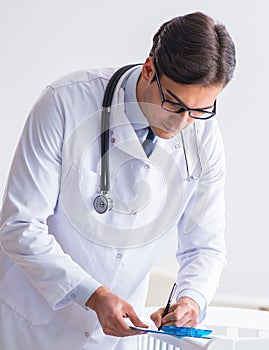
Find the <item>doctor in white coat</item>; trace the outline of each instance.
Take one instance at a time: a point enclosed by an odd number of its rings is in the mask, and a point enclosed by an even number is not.
[[[177,258],[179,263],[176,300],[166,316],[162,318],[162,308],[151,316],[157,327],[162,325],[195,326],[204,316],[207,305],[214,295],[225,260],[224,225],[224,197],[223,193],[225,170],[222,142],[216,119],[216,98],[232,77],[235,66],[235,51],[233,42],[225,27],[202,13],[194,13],[172,19],[163,25],[154,37],[151,53],[144,64],[131,68],[120,78],[113,95],[109,136],[109,150],[112,209],[100,215],[94,210],[93,203],[100,190],[101,134],[101,107],[105,89],[115,69],[82,71],[71,74],[47,86],[30,112],[13,160],[3,200],[0,237],[0,350],[30,350],[135,349],[139,332],[129,328],[125,319],[136,326],[147,327],[140,319],[147,291],[148,273],[171,235],[178,234]],[[142,146],[149,125],[155,136],[153,152],[147,156]]]

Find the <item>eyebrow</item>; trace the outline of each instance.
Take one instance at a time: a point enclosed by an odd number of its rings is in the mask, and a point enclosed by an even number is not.
[[[173,98],[179,102],[179,104],[185,107],[187,107],[185,103],[177,97],[174,93],[169,90],[166,91],[173,97]]]
[[[170,96],[171,95],[175,100],[177,100],[178,103],[184,107],[186,107],[190,109],[193,109],[188,107],[187,106],[182,100],[181,100],[172,92],[170,90],[166,90]],[[205,110],[214,106],[214,104],[212,105],[207,107],[199,108],[195,108],[192,110],[197,110],[195,109],[201,110]]]

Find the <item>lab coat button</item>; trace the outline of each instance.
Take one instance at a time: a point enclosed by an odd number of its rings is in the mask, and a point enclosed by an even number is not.
[[[112,145],[114,142],[115,144],[115,140],[116,141],[114,137],[112,137],[111,140]]]
[[[134,210],[133,210],[129,213],[132,215],[136,215],[138,213]]]
[[[122,254],[120,253],[117,254],[117,258],[119,261],[122,257]]]
[[[144,168],[145,170],[149,170],[150,168],[151,167],[147,164],[144,164]]]
[[[89,337],[89,332],[86,332],[84,333],[85,337]]]
[[[175,149],[179,149],[180,148],[180,144],[175,144]]]

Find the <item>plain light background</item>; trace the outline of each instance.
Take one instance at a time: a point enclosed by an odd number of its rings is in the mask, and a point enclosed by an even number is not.
[[[1,117],[0,138],[0,195],[2,196],[13,154],[28,113],[43,88],[50,82],[71,71],[92,67],[119,66],[129,63],[143,62],[148,54],[154,34],[162,23],[173,17],[198,10],[205,12],[226,25],[236,44],[238,65],[234,79],[221,94],[218,100],[218,117],[225,144],[227,168],[226,201],[228,263],[224,271],[217,296],[229,300],[256,302],[265,306],[269,306],[269,293],[268,270],[269,265],[268,198],[268,157],[269,95],[267,90],[269,41],[268,36],[268,12],[265,0],[252,2],[228,0],[224,1],[208,0],[168,0],[164,1],[148,0],[138,0],[134,2],[126,0],[105,1],[77,0],[41,0],[0,0],[0,78],[0,113]],[[171,241],[167,249],[160,253],[160,260],[156,269],[168,271],[172,277],[176,272],[176,264],[174,259],[175,243]]]

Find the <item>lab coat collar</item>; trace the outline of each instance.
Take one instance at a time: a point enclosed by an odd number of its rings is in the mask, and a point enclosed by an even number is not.
[[[137,69],[130,73],[130,74],[126,80],[125,86],[124,89],[124,94],[125,112],[130,122],[135,130],[137,130],[145,128],[149,126],[148,122],[141,109],[137,100],[136,92],[137,84],[139,77],[141,74],[141,67],[137,67]]]
[[[139,139],[138,138],[133,127],[127,117],[124,111],[124,103],[120,103],[115,105],[111,108],[111,131],[110,138],[112,145],[112,147],[116,147],[121,150],[129,154],[133,157],[138,158],[147,158]],[[119,93],[120,100],[123,102],[124,92],[122,89]]]

